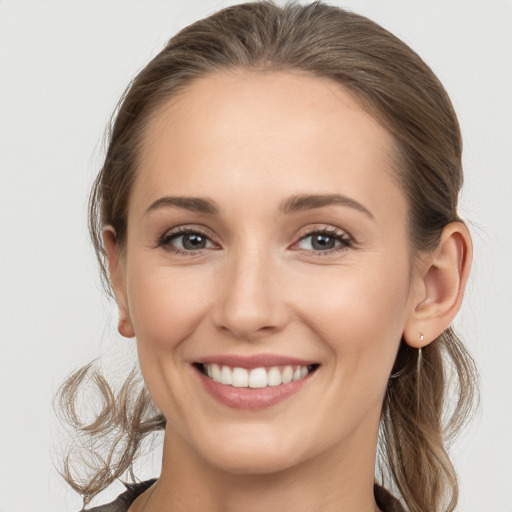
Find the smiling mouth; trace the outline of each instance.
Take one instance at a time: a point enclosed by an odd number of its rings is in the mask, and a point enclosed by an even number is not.
[[[258,389],[277,386],[304,379],[310,374],[317,370],[320,364],[313,364],[305,366],[295,365],[290,365],[266,367],[260,367],[249,369],[217,364],[194,363],[194,366],[205,376],[217,383],[237,388],[249,388]]]

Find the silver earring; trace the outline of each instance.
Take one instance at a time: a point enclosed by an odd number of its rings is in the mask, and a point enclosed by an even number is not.
[[[417,378],[419,379],[421,371],[422,357],[422,348],[421,346],[418,350],[417,365],[416,369],[417,373]],[[423,333],[420,333],[419,335],[419,339],[422,343],[424,341],[424,337]]]
[[[391,374],[389,378],[391,379],[395,379],[410,371],[410,367],[409,365],[405,365],[402,369],[396,372]],[[419,379],[420,370],[421,372],[422,356],[422,349],[421,346],[418,350],[416,368],[417,376]],[[423,341],[424,337],[423,335],[420,335],[420,340]]]
[[[422,350],[421,346],[418,350],[417,363],[417,367],[416,369],[418,377],[418,379],[421,372],[422,357],[423,358],[422,354]],[[424,338],[423,337],[422,335],[420,339]]]

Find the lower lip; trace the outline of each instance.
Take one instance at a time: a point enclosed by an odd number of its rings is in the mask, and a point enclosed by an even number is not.
[[[245,387],[239,388],[228,385],[224,385],[214,381],[202,373],[199,369],[195,369],[201,380],[202,384],[208,393],[218,401],[228,407],[240,409],[261,409],[269,407],[281,402],[298,392],[311,378],[312,373],[301,379],[289,383],[276,386],[268,386],[264,388],[253,388]]]

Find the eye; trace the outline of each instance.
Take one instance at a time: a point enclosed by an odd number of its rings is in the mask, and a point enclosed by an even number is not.
[[[187,254],[205,249],[215,249],[217,247],[206,234],[196,229],[184,228],[177,228],[164,234],[160,239],[158,243],[158,246],[179,254]]]
[[[299,242],[297,244],[297,248],[308,251],[330,253],[346,249],[352,246],[353,243],[351,237],[346,233],[344,231],[333,228],[327,228],[329,229],[316,230],[301,237]]]

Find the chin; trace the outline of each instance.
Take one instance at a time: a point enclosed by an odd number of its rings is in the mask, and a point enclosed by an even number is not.
[[[261,450],[258,454],[252,453],[240,453],[234,452],[224,453],[208,461],[218,469],[230,473],[240,475],[262,475],[275,473],[283,471],[295,465],[296,461],[292,460],[290,456],[281,454],[277,457],[275,453],[261,453]]]
[[[203,457],[208,460],[209,464],[224,471],[235,474],[268,474],[285,470],[298,463],[301,457],[300,450],[287,445],[277,438],[269,438],[261,435],[249,437],[245,436],[241,437],[230,436],[229,441],[217,443],[213,446],[204,446],[199,449],[203,452]]]

